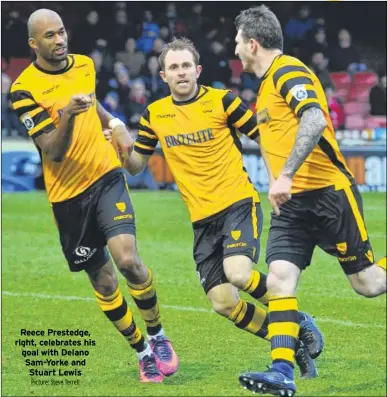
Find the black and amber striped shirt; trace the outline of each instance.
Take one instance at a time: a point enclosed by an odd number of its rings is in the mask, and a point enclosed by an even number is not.
[[[272,64],[262,79],[256,102],[257,115],[261,144],[267,153],[271,169],[275,177],[279,176],[286,161],[293,149],[298,131],[300,117],[306,109],[313,107],[321,109],[324,115],[327,125],[319,142],[296,173],[293,179],[292,193],[298,193],[333,186],[338,189],[352,185],[354,180],[336,141],[335,132],[329,114],[329,110],[324,91],[319,80],[315,74],[298,59],[284,55],[279,55],[274,60]]]
[[[111,170],[121,166],[113,147],[104,137],[100,120],[96,109],[95,86],[95,71],[93,61],[88,57],[81,55],[69,55],[67,65],[63,70],[53,72],[42,70],[36,63],[32,64],[25,69],[12,85],[10,94],[13,108],[30,135],[34,139],[43,134],[48,134],[59,126],[61,116],[65,107],[69,104],[72,96],[78,94],[90,95],[92,99],[92,105],[88,111],[75,117],[72,142],[62,162],[53,162],[42,152],[43,172],[48,197],[50,202],[61,202],[78,195]]]
[[[140,120],[139,130],[134,150],[142,154],[151,155],[159,142],[167,162],[189,211],[192,222],[204,219],[219,212],[240,200],[251,197],[256,203],[260,200],[258,194],[244,169],[241,150],[241,144],[235,129],[255,140],[258,136],[258,131],[256,117],[239,98],[227,90],[214,89],[210,87],[200,86],[196,94],[191,100],[184,102],[177,102],[170,96],[159,100],[149,105]]]

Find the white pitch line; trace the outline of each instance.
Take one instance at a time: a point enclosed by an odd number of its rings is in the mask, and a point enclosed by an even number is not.
[[[7,291],[2,291],[2,295],[6,296],[21,297],[28,297],[40,299],[51,299],[71,301],[81,301],[96,302],[95,298],[74,296],[53,295],[37,293],[23,293]],[[385,329],[387,325],[379,324],[355,323],[355,322],[324,317],[323,318],[319,317],[316,321],[318,322],[335,324],[348,327],[369,328]],[[169,305],[165,304],[161,304],[162,308],[175,310],[180,311],[200,312],[203,313],[213,314],[216,313],[212,310],[202,308],[198,308],[186,306]]]

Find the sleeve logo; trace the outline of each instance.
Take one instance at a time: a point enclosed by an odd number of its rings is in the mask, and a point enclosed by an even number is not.
[[[22,122],[25,126],[28,131],[32,129],[34,126],[34,122],[30,115],[27,113],[20,117]]]
[[[301,84],[303,85],[296,85],[289,91],[291,92],[293,97],[299,101],[305,100],[308,96],[308,94],[305,85]]]

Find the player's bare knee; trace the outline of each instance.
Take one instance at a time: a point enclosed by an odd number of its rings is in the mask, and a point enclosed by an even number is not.
[[[358,273],[348,276],[348,277],[355,292],[365,297],[370,298],[376,297],[386,292],[386,276],[385,271],[373,265]]]
[[[218,314],[222,316],[227,318],[231,315],[235,308],[238,302],[233,301],[235,300],[226,299],[224,300],[211,300],[211,304],[214,311]]]
[[[229,283],[219,285],[211,289],[207,294],[212,306],[213,310],[220,315],[225,317],[229,317],[232,313],[236,307],[239,301],[239,296],[237,288],[236,288]]]
[[[267,289],[271,295],[294,295],[296,290],[297,283],[300,272],[298,268],[294,265],[288,262],[282,261],[275,261],[270,264],[269,272],[267,278]]]
[[[110,261],[101,268],[87,271],[88,276],[92,285],[95,290],[104,296],[108,296],[113,294],[116,290],[118,286],[118,279],[111,262]]]
[[[228,257],[224,259],[224,271],[228,281],[234,286],[240,289],[244,289],[250,278],[252,269],[252,262],[250,258],[246,256],[238,255],[234,256]]]
[[[250,273],[248,272],[244,272],[242,268],[241,270],[235,271],[229,274],[226,273],[226,276],[229,282],[236,287],[240,289],[243,289],[246,285],[250,278]]]
[[[374,280],[365,282],[353,283],[352,285],[355,292],[362,296],[369,298],[377,297],[378,296],[386,292],[386,284],[381,280],[376,279]]]
[[[142,272],[144,266],[136,251],[130,250],[123,250],[123,251],[116,260],[117,267],[120,271],[126,278],[137,275]]]

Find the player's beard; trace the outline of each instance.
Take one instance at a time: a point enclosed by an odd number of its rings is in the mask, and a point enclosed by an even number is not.
[[[43,57],[47,62],[52,64],[57,65],[66,60],[67,58],[68,52],[66,47],[66,50],[63,55],[56,55],[53,53],[49,54],[51,55],[43,56]]]

